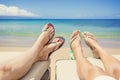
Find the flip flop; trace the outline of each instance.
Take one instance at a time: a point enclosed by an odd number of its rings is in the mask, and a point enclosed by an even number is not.
[[[52,42],[51,40],[50,44],[55,44],[54,48],[53,49],[51,53],[50,51],[49,57],[51,54],[52,53],[61,48],[65,42],[65,39],[63,37],[59,36],[60,37],[55,37],[53,40],[56,38],[58,38],[60,39],[56,42]],[[57,42],[60,42],[58,41],[62,42],[62,44],[58,46]],[[57,49],[57,47],[58,47],[58,48]]]
[[[68,42],[69,42],[69,47],[70,45],[69,50],[70,48],[69,54],[70,52],[70,58],[71,60],[75,60],[75,58],[73,54],[73,49],[72,51],[71,45],[73,41],[70,43],[70,39]]]
[[[52,40],[52,39],[55,34],[55,30],[54,26],[50,23],[45,24],[48,26],[46,27],[44,27],[42,31],[43,32],[47,31],[48,32],[48,36],[49,38],[48,42]],[[54,29],[54,33],[51,38],[50,35],[51,35],[48,29],[50,27],[52,27]]]
[[[88,38],[92,39],[96,40],[97,39],[90,37],[92,36],[88,36],[88,34],[89,32],[84,32],[83,36],[85,33],[86,33],[86,37],[87,35],[86,40],[84,40],[87,45],[89,46],[92,51],[93,57],[97,59],[101,59],[98,57],[96,57],[93,51],[93,48],[89,45],[87,41],[90,39]]]
[[[70,58],[71,60],[75,60],[75,58],[73,54],[73,50],[70,48],[69,54],[70,52]],[[70,42],[68,40],[69,44],[70,46]]]

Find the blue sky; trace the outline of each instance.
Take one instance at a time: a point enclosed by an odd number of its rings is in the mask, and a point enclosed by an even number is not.
[[[107,18],[107,19],[111,18],[120,19],[120,0],[0,0],[0,16],[10,15],[13,16],[29,16],[43,18],[78,18],[82,19],[87,18],[93,19],[94,18]]]

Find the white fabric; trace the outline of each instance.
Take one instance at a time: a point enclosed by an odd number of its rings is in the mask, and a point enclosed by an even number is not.
[[[56,62],[56,74],[55,72],[56,78],[55,76],[56,79],[54,80],[80,80],[77,74],[76,63],[76,61],[74,60],[60,60]],[[87,58],[90,63],[93,63],[91,64],[101,67],[104,71],[104,66],[101,60],[99,59],[97,59],[90,57],[88,58]],[[114,55],[114,57],[120,60],[120,55]],[[100,79],[103,80],[105,79]],[[115,80],[114,78],[113,80]]]
[[[99,76],[94,79],[95,80],[117,80],[115,78],[105,75],[101,75],[103,76]]]
[[[79,78],[77,74],[76,66],[76,62],[73,60],[59,60],[61,61],[57,61],[56,64],[56,79],[54,80],[79,80]]]

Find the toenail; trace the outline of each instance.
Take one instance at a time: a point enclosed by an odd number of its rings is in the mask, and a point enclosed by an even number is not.
[[[62,43],[63,42],[60,38],[59,41],[60,42]]]
[[[50,26],[47,26],[47,30],[49,27]]]
[[[47,24],[48,28],[49,27],[53,25],[50,23]]]

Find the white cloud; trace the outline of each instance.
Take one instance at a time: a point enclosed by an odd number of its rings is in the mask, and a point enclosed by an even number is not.
[[[0,5],[0,16],[25,16],[32,17],[37,16],[37,15],[33,13],[23,9],[21,9],[15,6],[8,6],[1,4]]]

